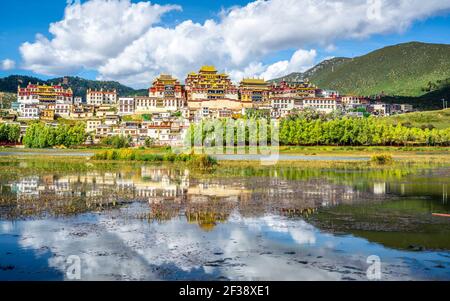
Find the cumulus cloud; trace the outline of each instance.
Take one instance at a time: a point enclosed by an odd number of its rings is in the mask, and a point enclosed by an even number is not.
[[[181,10],[181,7],[174,5],[153,5],[149,2],[132,3],[128,0],[90,0],[82,4],[78,1],[69,1],[62,21],[50,24],[49,31],[53,37],[49,39],[39,33],[34,43],[25,42],[20,48],[26,68],[38,73],[49,75],[62,75],[68,72],[73,72],[81,68],[96,69],[106,62],[109,58],[118,56],[125,48],[143,35],[153,25],[159,22],[162,15],[172,10]]]
[[[294,53],[292,57],[289,61],[287,60],[278,62],[267,67],[266,71],[261,74],[261,77],[271,79],[280,77],[293,72],[303,72],[310,68],[314,64],[317,54],[316,50],[312,50],[308,51],[300,49]]]
[[[2,63],[0,64],[1,68],[0,69],[6,71],[14,69],[16,65],[15,61],[14,61],[10,59],[6,59],[0,62]]]
[[[222,11],[218,20],[208,20],[203,23],[196,23],[190,20],[183,21],[174,27],[164,27],[158,24],[163,14],[182,8],[172,5],[160,5],[143,2],[133,4],[128,0],[91,0],[81,4],[77,2],[69,3],[63,20],[50,25],[51,40],[39,34],[35,42],[22,44],[21,50],[25,65],[35,72],[47,74],[61,74],[81,68],[98,70],[100,79],[115,79],[134,85],[144,85],[160,72],[172,73],[183,78],[187,72],[195,70],[202,64],[212,64],[235,75],[245,74],[270,78],[294,71],[300,71],[314,60],[317,54],[314,49],[321,48],[333,52],[334,42],[340,39],[361,39],[371,35],[405,31],[413,22],[450,10],[450,2],[438,0],[423,1],[419,0],[265,0],[257,0],[245,6],[238,6]],[[275,52],[296,49],[291,60],[285,60],[268,65],[263,63],[267,56]]]

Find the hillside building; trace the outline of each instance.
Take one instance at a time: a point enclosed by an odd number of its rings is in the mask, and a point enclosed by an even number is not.
[[[227,74],[220,73],[212,66],[203,66],[198,73],[190,73],[186,80],[186,91],[188,108],[190,111],[190,119],[195,115],[195,119],[201,118],[205,118],[213,116],[221,116],[230,115],[229,111],[238,113],[242,112],[242,108],[248,108],[252,107],[252,102],[244,102],[240,100],[238,89],[231,81],[231,80]]]
[[[40,118],[40,110],[37,106],[28,104],[21,104],[18,111],[19,115],[19,119],[31,119],[36,120]]]
[[[17,101],[22,104],[40,104],[63,103],[73,103],[73,93],[70,87],[67,89],[60,85],[47,85],[33,84],[29,83],[26,87],[22,88],[19,84],[17,95]]]
[[[186,80],[186,91],[188,103],[194,101],[205,101],[225,99],[234,100],[239,100],[238,91],[237,87],[232,84],[231,80],[227,74],[220,73],[212,66],[203,66],[198,73],[193,72],[189,74]]]
[[[135,114],[135,99],[133,98],[119,98],[118,105],[118,115],[124,116],[125,115],[131,115]]]
[[[311,108],[324,113],[330,113],[336,110],[340,107],[341,107],[341,103],[339,99],[337,98],[307,98],[303,100],[303,108]]]
[[[135,97],[135,109],[136,113],[154,113],[172,111],[178,111],[185,107],[186,101],[183,87],[178,80],[169,75],[161,75],[154,80],[151,88],[149,88],[149,93],[148,97]]]
[[[239,94],[241,101],[245,103],[262,104],[267,102],[269,98],[269,92],[270,92],[268,83],[263,79],[251,79],[247,78],[242,80],[239,87]]]
[[[108,91],[103,89],[97,90],[88,89],[86,93],[86,101],[88,105],[93,105],[97,106],[104,105],[113,105],[117,104],[117,91],[115,90]]]

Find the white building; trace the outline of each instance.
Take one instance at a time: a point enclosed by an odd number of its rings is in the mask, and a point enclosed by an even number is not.
[[[341,105],[337,98],[307,98],[303,100],[303,108],[311,108],[324,113],[330,113],[338,109]]]
[[[342,96],[341,99],[342,105],[346,108],[351,108],[349,109],[360,107],[362,103],[361,99],[359,97],[355,96]]]
[[[170,99],[166,98],[146,97],[135,97],[135,113],[155,113],[171,111],[173,112],[181,110],[184,106],[185,102],[183,98],[174,98]]]
[[[134,98],[119,98],[118,105],[118,114],[122,116],[127,115],[131,115],[135,114],[135,102]]]
[[[108,136],[112,134],[112,128],[110,126],[106,125],[101,125],[96,128],[96,135],[99,136],[103,137]]]
[[[391,113],[391,105],[389,104],[382,103],[378,103],[373,105],[373,111],[376,115],[383,116],[389,116]]]
[[[414,110],[414,109],[413,105],[407,104],[402,104],[400,105],[401,107],[402,112],[406,113],[411,112],[415,111]]]
[[[77,105],[83,104],[82,103],[82,97],[75,97],[74,100],[74,104]]]
[[[334,90],[320,90],[318,94],[319,97],[328,98],[336,98],[340,96],[339,92]]]
[[[38,107],[36,106],[25,104],[21,104],[19,108],[19,118],[24,119],[39,119],[40,117],[40,111]]]
[[[102,89],[100,90],[94,90],[88,89],[87,92],[86,100],[88,105],[94,105],[98,106],[106,104],[113,105],[117,104],[117,91],[115,90],[110,91]]]
[[[101,120],[97,119],[87,120],[86,132],[90,133],[92,132],[96,132],[97,128],[101,126],[102,124]]]
[[[55,106],[55,115],[65,118],[69,118],[72,109],[72,105],[71,104],[63,103],[56,103]]]

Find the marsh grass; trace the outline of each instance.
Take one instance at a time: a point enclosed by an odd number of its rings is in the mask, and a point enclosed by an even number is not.
[[[375,155],[371,157],[371,163],[377,165],[391,165],[394,161],[392,156],[388,154],[381,154],[379,155]]]
[[[108,160],[109,161],[127,161],[150,162],[154,162],[181,163],[185,163],[192,167],[200,169],[210,169],[216,166],[218,163],[216,159],[212,157],[207,155],[185,154],[175,154],[171,153],[161,154],[155,154],[147,153],[137,150],[126,149],[122,150],[110,150],[97,153],[92,157],[93,160],[102,161]]]

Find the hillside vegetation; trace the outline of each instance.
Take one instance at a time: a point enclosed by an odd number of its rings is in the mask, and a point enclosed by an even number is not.
[[[355,58],[337,66],[333,72],[318,72],[310,80],[321,87],[336,89],[345,93],[363,95],[371,95],[382,94],[402,96],[421,96],[430,91],[428,88],[439,81],[450,77],[450,45],[443,45],[416,43],[408,43],[384,48],[368,54],[364,56]]]
[[[147,95],[147,90],[136,90],[113,81],[104,81],[88,80],[78,77],[66,77],[67,83],[66,87],[71,87],[74,93],[74,96],[77,96],[85,98],[87,89],[101,89],[101,88],[110,90],[117,89],[119,96]],[[38,83],[51,84],[60,84],[64,82],[64,78],[57,78],[46,80],[44,80],[34,77],[18,75],[13,75],[4,78],[0,78],[0,92],[17,93],[17,89],[18,85],[25,86],[30,82],[34,84]]]
[[[0,109],[8,109],[11,107],[11,103],[16,101],[17,95],[16,93],[8,93],[0,92]]]
[[[450,109],[446,109],[446,110],[426,112],[418,112],[386,117],[387,122],[394,125],[401,124],[419,128],[432,127],[439,129],[443,129],[450,128]]]
[[[434,97],[440,97],[439,91],[448,86],[446,79],[450,79],[450,45],[412,42],[383,48],[362,56],[351,59],[339,58],[325,61],[313,68],[302,74],[294,73],[282,79],[288,79],[309,78],[311,82],[324,89],[338,90],[342,93],[368,96],[384,94],[394,96],[419,97],[438,90],[438,94]],[[433,96],[428,94],[429,98]]]

